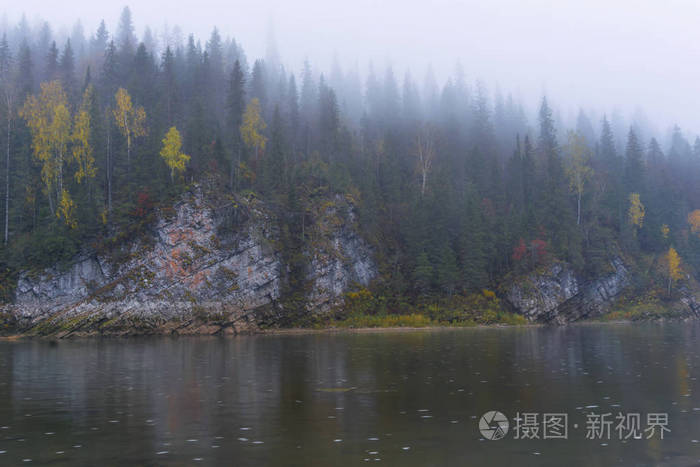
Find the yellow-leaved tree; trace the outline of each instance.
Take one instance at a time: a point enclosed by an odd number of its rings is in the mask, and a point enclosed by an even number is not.
[[[631,193],[629,196],[629,200],[630,204],[628,212],[629,221],[631,224],[639,229],[643,226],[643,223],[645,215],[645,208],[640,199],[640,195],[637,193]]]
[[[181,152],[181,137],[179,132],[174,126],[170,128],[162,141],[163,145],[160,154],[170,169],[171,181],[174,181],[175,173],[184,171],[186,164],[190,159],[190,156]]]
[[[146,129],[145,123],[146,115],[143,106],[134,106],[128,92],[123,88],[119,88],[115,96],[116,104],[113,113],[117,126],[122,134],[126,138],[127,146],[127,170],[129,169],[132,144],[134,138],[146,135]]]
[[[74,118],[72,137],[73,144],[72,147],[73,157],[78,167],[74,175],[76,181],[80,183],[84,180],[89,183],[95,177],[96,173],[95,161],[92,147],[90,143],[91,120],[90,113],[90,106],[94,97],[94,89],[91,85],[86,88],[84,93],[81,105]]]
[[[566,172],[569,179],[570,188],[577,198],[577,225],[580,225],[581,219],[581,205],[585,187],[589,180],[593,175],[593,170],[589,164],[590,157],[588,148],[583,137],[574,131],[569,131],[566,149],[569,154],[568,165]]]
[[[20,116],[25,119],[32,135],[32,146],[34,155],[41,163],[41,178],[44,184],[51,212],[59,217],[63,217],[67,224],[71,225],[71,219],[66,217],[72,210],[58,209],[59,205],[70,199],[69,193],[63,189],[63,174],[65,159],[71,137],[71,121],[66,94],[58,80],[41,84],[41,91],[38,97],[33,95],[29,96],[20,112]]]
[[[61,194],[61,197],[59,201],[58,208],[57,216],[63,219],[66,225],[73,229],[77,228],[77,222],[75,219],[75,204],[69,194],[67,190],[64,189]]]
[[[257,98],[253,98],[247,106],[243,116],[243,122],[240,128],[241,137],[248,148],[254,150],[255,159],[258,159],[261,151],[264,151],[267,138],[261,133],[266,129],[266,124],[262,118],[260,102]]]
[[[668,293],[670,297],[672,284],[682,278],[681,263],[681,259],[679,255],[676,250],[672,247],[670,247],[666,256],[667,267],[668,285]]]
[[[687,221],[693,234],[700,235],[700,210],[695,210],[690,212],[687,217]]]

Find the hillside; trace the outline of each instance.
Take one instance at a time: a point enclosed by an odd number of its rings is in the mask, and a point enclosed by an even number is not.
[[[689,311],[700,263],[700,139],[691,144],[678,126],[667,139],[635,120],[625,127],[603,115],[599,121],[580,110],[575,122],[563,121],[545,96],[535,116],[510,94],[490,93],[482,82],[471,86],[459,73],[440,87],[432,81],[418,84],[407,75],[400,84],[391,68],[362,77],[351,69],[323,75],[306,62],[298,76],[276,61],[252,60],[233,38],[222,38],[216,28],[203,46],[190,35],[187,41],[158,46],[135,37],[127,8],[114,35],[103,24],[90,37],[66,39],[26,26],[5,32],[0,39],[0,124],[3,245],[0,251],[0,298],[12,312],[6,321],[32,323],[55,312],[77,316],[99,310],[99,322],[121,327],[121,319],[150,319],[151,310],[169,310],[163,319],[212,313],[242,316],[256,309],[255,325],[318,324],[319,309],[333,317],[423,315],[435,322],[488,323],[510,320],[512,311],[533,320],[565,322],[616,310],[624,315],[648,315],[648,309]],[[550,294],[535,286],[536,297],[510,286],[529,283],[557,289]]]

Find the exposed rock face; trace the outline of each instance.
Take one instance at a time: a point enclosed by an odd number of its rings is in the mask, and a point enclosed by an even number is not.
[[[681,297],[679,301],[681,308],[680,313],[685,316],[700,317],[700,304],[695,294],[687,287],[681,287],[679,291]]]
[[[45,304],[50,306],[49,310],[60,307],[75,300],[75,298],[83,298],[89,295],[89,284],[99,284],[105,282],[105,275],[102,270],[99,261],[95,258],[80,258],[66,271],[59,271],[55,269],[51,269],[36,277],[26,274],[22,274],[18,281],[16,293],[16,303],[27,307],[29,312],[34,311],[39,304]]]
[[[364,242],[357,234],[355,214],[352,210],[345,212],[345,218],[338,218],[339,214],[337,205],[341,200],[336,196],[336,202],[333,206],[326,209],[321,220],[321,231],[327,233],[325,237],[325,248],[317,249],[308,253],[311,258],[309,274],[307,278],[313,284],[309,295],[307,308],[311,310],[326,311],[333,306],[338,304],[338,300],[352,282],[367,285],[376,274],[376,269],[369,250]]]
[[[282,255],[277,249],[278,229],[276,219],[259,203],[252,203],[233,227],[221,229],[223,221],[216,208],[209,206],[201,189],[196,189],[174,207],[174,216],[160,215],[151,238],[135,242],[122,256],[127,258],[119,262],[100,256],[81,256],[66,270],[51,268],[38,275],[22,274],[18,282],[15,304],[4,308],[20,322],[20,329],[33,329],[39,333],[60,332],[118,333],[147,332],[181,332],[190,333],[241,332],[255,328],[258,314],[266,309],[275,309],[275,314],[285,313],[280,304],[284,280]],[[368,246],[354,231],[352,222],[328,225],[323,229],[329,241],[309,251],[308,280],[314,284],[308,297],[308,309],[325,311],[342,300],[342,294],[354,283],[367,285],[376,273]],[[326,218],[337,214],[335,210],[342,211],[346,218],[354,219],[352,206],[339,198]]]
[[[511,285],[507,290],[506,298],[516,311],[522,314],[531,321],[564,323],[601,315],[607,311],[614,298],[620,294],[629,283],[629,274],[621,258],[614,258],[611,262],[613,272],[592,281],[583,281],[567,263],[555,263],[542,273],[533,273]]]

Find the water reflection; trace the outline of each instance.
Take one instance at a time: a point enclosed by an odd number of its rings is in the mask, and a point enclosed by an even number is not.
[[[560,327],[475,329],[359,334],[327,334],[214,338],[166,338],[61,342],[55,347],[44,341],[0,342],[0,465],[14,465],[26,460],[54,465],[77,465],[131,463],[138,465],[229,464],[242,465],[356,465],[364,460],[392,465],[561,465],[564,460],[573,465],[696,465],[700,458],[700,395],[696,395],[700,325],[677,324],[591,325]],[[483,441],[476,426],[479,416],[494,408],[512,417],[517,412],[560,412],[569,413],[569,440],[514,440],[511,434],[501,441]],[[586,440],[585,414],[591,412],[668,412],[672,431],[664,440]]]

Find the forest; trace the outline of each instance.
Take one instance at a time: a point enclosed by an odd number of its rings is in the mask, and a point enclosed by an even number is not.
[[[149,29],[138,39],[129,8],[124,8],[116,32],[110,32],[103,21],[95,32],[86,33],[78,23],[70,34],[55,34],[47,22],[32,27],[25,19],[0,32],[0,220],[2,227],[0,274],[2,300],[10,300],[19,272],[68,262],[85,248],[98,250],[125,243],[149,229],[159,209],[170,205],[192,184],[213,184],[236,196],[259,198],[284,216],[283,233],[289,269],[303,275],[300,255],[307,204],[341,193],[355,202],[363,236],[373,246],[380,274],[373,292],[385,310],[404,312],[416,304],[497,290],[503,282],[553,261],[566,261],[587,277],[596,277],[610,268],[610,257],[622,256],[636,269],[634,291],[666,297],[700,268],[700,138],[691,142],[677,125],[667,134],[655,134],[641,121],[621,128],[612,117],[579,111],[574,121],[565,122],[544,95],[536,112],[529,112],[517,98],[489,88],[482,82],[468,82],[461,67],[442,85],[429,71],[424,80],[371,66],[366,74],[336,65],[324,74],[306,61],[297,73],[285,67],[274,50],[263,59],[248,58],[240,44],[214,29],[204,42],[175,28],[167,38],[159,38]]]

